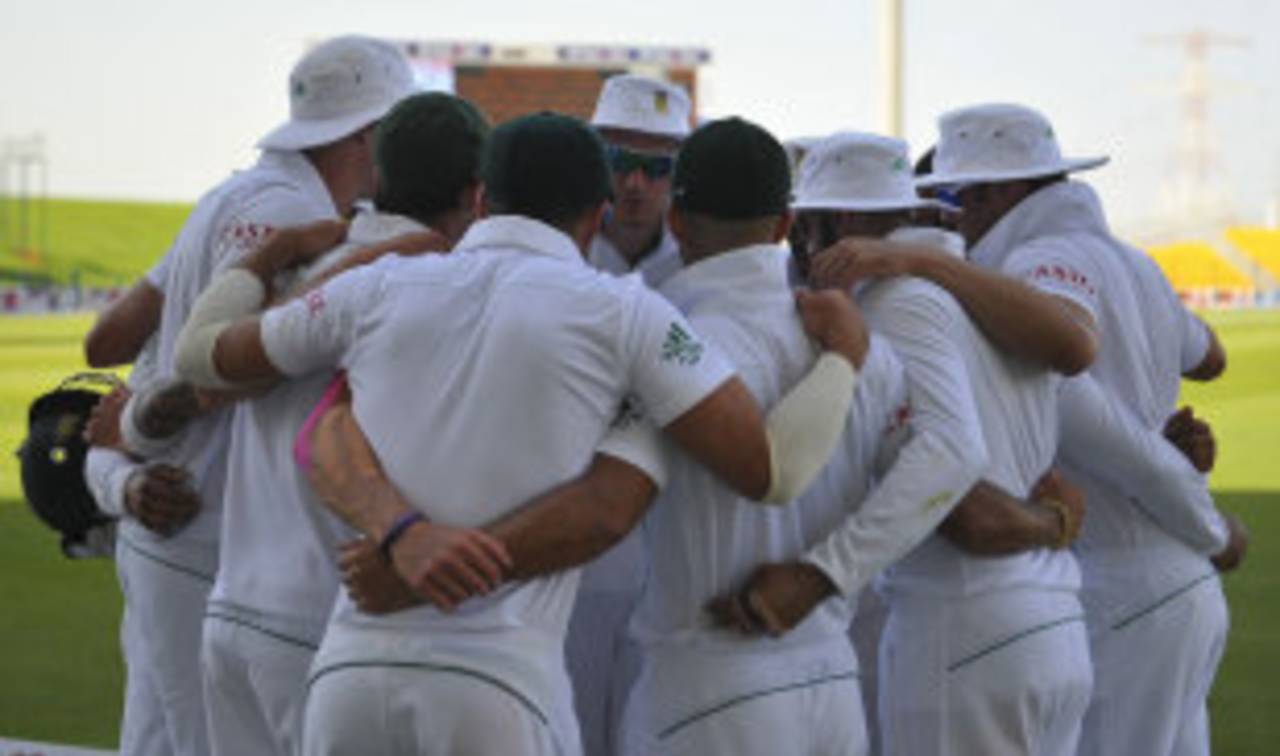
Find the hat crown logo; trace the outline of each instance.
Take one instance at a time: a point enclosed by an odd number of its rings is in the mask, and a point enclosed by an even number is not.
[[[809,152],[801,166],[796,195],[796,207],[801,208],[859,211],[881,211],[919,207],[922,203],[914,189],[907,153],[908,147],[902,140],[870,134],[848,132],[834,135],[822,141]]]

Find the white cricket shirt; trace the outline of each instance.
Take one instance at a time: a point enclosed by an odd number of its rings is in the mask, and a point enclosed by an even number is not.
[[[169,269],[164,291],[165,297],[157,339],[157,356],[162,380],[172,376],[173,349],[193,303],[217,272],[260,243],[272,229],[338,216],[322,178],[300,152],[264,151],[253,168],[237,172],[198,201],[167,254]],[[122,523],[119,536],[130,547],[154,558],[175,563],[211,578],[216,570],[230,411],[220,410],[192,423],[168,453],[156,460],[183,467],[191,473],[202,502],[201,511],[191,523],[170,538],[159,537],[128,518]]]
[[[1047,371],[1006,358],[982,336],[949,293],[922,279],[903,278],[884,280],[862,290],[858,300],[871,327],[887,336],[905,366],[910,390],[913,426],[917,434],[925,433],[968,464],[975,475],[945,505],[948,509],[980,478],[1019,498],[1026,498],[1037,480],[1052,466],[1058,439],[1056,377]],[[1015,587],[1075,590],[1079,588],[1079,569],[1069,552],[1038,549],[1002,557],[977,556],[966,553],[936,532],[885,574],[886,592],[956,598]]]
[[[262,341],[273,364],[290,377],[345,367],[352,390],[354,413],[393,484],[433,521],[464,526],[485,524],[584,470],[627,396],[634,394],[657,425],[664,427],[732,377],[731,368],[672,306],[631,276],[619,278],[590,269],[572,239],[550,226],[519,216],[497,216],[475,223],[449,256],[393,258],[336,277],[307,298],[267,312],[262,321]],[[467,644],[481,643],[488,652],[459,654],[466,664],[545,696],[545,661],[520,649],[561,649],[579,573],[570,570],[503,587],[489,596],[472,599],[448,615],[426,606],[384,617],[361,616],[341,594],[324,645],[340,647],[343,629],[401,632],[431,642],[405,653],[438,657]],[[346,658],[362,654],[355,642]]]
[[[1027,198],[1004,216],[979,243],[972,256],[981,264],[1024,279],[1052,293],[1068,295],[1094,313],[1101,341],[1099,354],[1089,373],[1105,391],[1118,399],[1147,431],[1159,431],[1175,407],[1182,372],[1202,360],[1209,342],[1203,327],[1181,304],[1151,259],[1111,236],[1095,193],[1087,184],[1071,181],[1050,185]],[[1085,570],[1085,588],[1107,603],[1119,604],[1145,596],[1162,595],[1212,571],[1204,557],[1227,542],[1225,526],[1201,490],[1188,490],[1185,495],[1139,505],[1105,482],[1105,470],[1089,470],[1114,461],[1097,457],[1094,449],[1079,446],[1063,452],[1066,472],[1084,486],[1089,508],[1077,548]]]
[[[292,457],[295,436],[329,384],[333,374],[321,371],[278,386],[265,395],[235,404],[231,425],[219,571],[210,598],[210,612],[251,615],[253,622],[266,624],[267,629],[316,645],[321,638],[340,584],[336,561],[339,545],[357,535],[318,500]],[[310,266],[313,272],[338,264],[360,248],[407,233],[423,231],[425,227],[411,218],[372,211],[360,212],[351,222],[346,241]]]
[[[872,460],[897,406],[904,400],[901,370],[885,344],[875,336],[861,373],[847,429],[838,447],[840,474],[824,475],[827,497],[821,504],[793,503],[780,507],[765,506],[742,498],[682,451],[667,443],[669,483],[643,522],[652,573],[632,619],[631,635],[643,645],[688,644],[734,648],[765,644],[772,648],[790,647],[845,635],[852,619],[852,604],[840,598],[829,599],[797,628],[779,640],[744,639],[740,635],[713,628],[704,606],[713,598],[737,590],[761,563],[799,559],[809,542],[820,534],[814,520],[838,521],[845,512],[856,507],[866,490]],[[757,245],[721,254],[695,263],[670,278],[660,291],[687,315],[697,331],[725,353],[762,407],[772,405],[809,371],[817,355],[800,322],[788,278],[788,253],[777,245]]]

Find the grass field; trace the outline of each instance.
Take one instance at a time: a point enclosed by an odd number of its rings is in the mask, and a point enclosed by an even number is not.
[[[76,270],[83,285],[118,285],[133,281],[167,249],[191,208],[188,204],[58,199],[50,199],[45,206],[47,236],[41,239],[38,220],[42,211],[39,203],[32,204],[28,211],[32,237],[27,245],[20,244],[16,238],[0,238],[0,270],[47,276],[58,282],[68,282]],[[14,200],[0,201],[0,226],[16,237],[18,207]]]
[[[1210,701],[1215,754],[1273,754],[1280,742],[1280,687],[1274,679],[1280,668],[1280,586],[1280,439],[1275,428],[1280,412],[1280,312],[1219,313],[1210,317],[1228,347],[1231,365],[1225,378],[1209,386],[1188,385],[1184,397],[1215,424],[1221,456],[1211,482],[1223,507],[1244,517],[1252,532],[1251,554],[1244,568],[1224,581],[1231,605],[1233,626],[1227,653]],[[111,562],[71,562],[58,555],[55,536],[39,527],[21,501],[17,467],[9,453],[0,456],[0,611],[0,736],[104,746],[115,743],[123,687],[117,637],[121,602]],[[83,365],[78,344],[90,321],[86,316],[0,319],[0,451],[14,450],[25,430],[25,407],[30,398]]]

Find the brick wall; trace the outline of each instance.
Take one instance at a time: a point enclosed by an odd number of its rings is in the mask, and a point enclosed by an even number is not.
[[[456,93],[477,105],[495,125],[516,116],[543,110],[552,110],[589,120],[605,78],[623,72],[622,69],[599,69],[572,67],[530,66],[458,66],[455,71]],[[685,87],[695,97],[696,73],[694,69],[674,69],[667,71],[667,77]]]

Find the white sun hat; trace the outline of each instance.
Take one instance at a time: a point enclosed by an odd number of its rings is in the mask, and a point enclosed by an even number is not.
[[[959,109],[943,114],[939,120],[940,139],[933,159],[933,172],[917,181],[918,186],[958,185],[1021,180],[1092,169],[1108,163],[1109,157],[1069,158],[1062,157],[1052,126],[1042,114],[1028,107],[1011,104],[984,104]]]
[[[813,147],[802,161],[792,210],[822,210],[876,212],[940,206],[937,202],[920,198],[915,191],[907,143],[895,138],[859,132],[839,132],[824,139]]]
[[[298,150],[328,144],[354,133],[383,117],[395,103],[418,89],[413,72],[405,56],[396,46],[382,40],[352,35],[327,40],[310,50],[294,67],[289,78],[290,118],[261,139],[257,145],[263,149]]]
[[[598,128],[613,128],[683,139],[690,134],[691,103],[688,95],[681,86],[655,79],[631,74],[619,74],[606,79],[597,102],[590,124]]]

